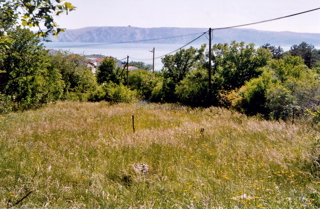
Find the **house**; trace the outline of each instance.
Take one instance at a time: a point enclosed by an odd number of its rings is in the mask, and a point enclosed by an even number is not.
[[[132,66],[128,66],[128,70],[131,71],[139,69],[137,68],[139,67]]]
[[[93,74],[95,74],[97,70],[96,66],[90,61],[87,62],[87,67],[91,69],[89,70],[91,70]]]
[[[95,65],[96,67],[100,66],[100,63],[105,59],[103,58],[96,58],[92,60],[91,59],[91,63]],[[116,59],[116,58],[110,56],[109,58],[113,58],[116,62],[116,67],[118,67],[122,68],[122,63],[121,61]]]

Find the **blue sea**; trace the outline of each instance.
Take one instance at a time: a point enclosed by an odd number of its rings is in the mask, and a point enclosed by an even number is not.
[[[155,47],[155,70],[160,71],[163,65],[160,59],[165,55],[178,49],[184,45],[182,44],[141,44],[137,43],[133,44],[119,44],[97,43],[61,42],[43,42],[47,49],[64,50],[71,51],[69,52],[84,55],[99,54],[107,56],[111,56],[123,61],[126,61],[128,55],[129,57],[129,62],[134,61],[139,61],[143,62],[147,64],[152,64],[153,57],[153,53],[151,52]],[[202,45],[193,45],[194,48],[198,48]],[[187,49],[190,45],[186,47]]]

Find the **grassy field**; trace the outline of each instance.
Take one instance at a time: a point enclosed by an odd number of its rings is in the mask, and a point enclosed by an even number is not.
[[[172,105],[137,104],[79,103],[66,102],[49,105],[41,109],[0,116],[0,208],[20,207],[27,208],[186,208],[320,208],[320,182],[317,163],[319,153],[318,144],[320,140],[319,127],[297,122],[296,124],[276,121],[266,121],[256,117],[250,118],[244,115],[221,108],[193,109]],[[134,133],[132,122],[132,115],[134,115]]]

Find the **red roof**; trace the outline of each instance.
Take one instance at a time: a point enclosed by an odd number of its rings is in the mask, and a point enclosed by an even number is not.
[[[92,61],[99,62],[99,63],[103,61],[105,59],[103,58],[95,58],[97,59],[93,59]]]

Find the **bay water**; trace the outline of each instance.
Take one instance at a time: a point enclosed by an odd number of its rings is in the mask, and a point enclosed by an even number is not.
[[[153,55],[152,51],[155,47],[155,70],[160,71],[163,65],[161,59],[165,55],[174,51],[178,49],[184,45],[182,44],[149,44],[133,43],[119,44],[97,43],[71,42],[43,42],[47,49],[64,50],[68,51],[72,53],[83,55],[89,55],[96,54],[114,57],[121,61],[126,62],[128,55],[129,57],[129,62],[134,61],[138,62],[139,61],[152,65],[153,59]],[[200,48],[201,45],[191,45],[196,48]],[[184,48],[188,48],[191,46],[189,45]]]

